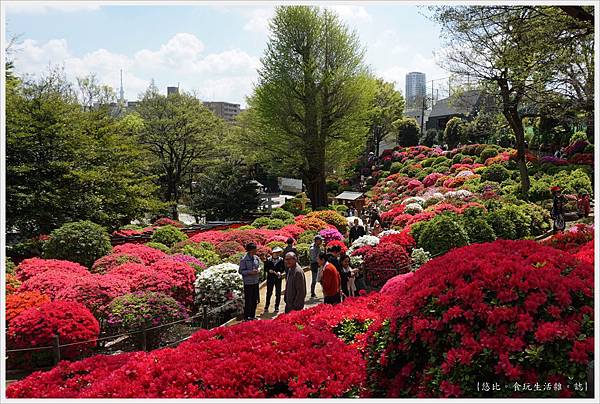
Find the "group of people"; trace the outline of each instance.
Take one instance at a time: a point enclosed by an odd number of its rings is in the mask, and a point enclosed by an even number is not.
[[[341,302],[344,298],[352,296],[357,296],[359,291],[366,289],[363,278],[358,268],[351,268],[349,256],[341,253],[341,247],[338,245],[331,246],[326,252],[323,245],[323,239],[320,235],[316,235],[313,243],[310,247],[310,264],[312,277],[311,288],[311,298],[316,297],[315,289],[317,282],[321,284],[324,297],[324,303],[335,304]],[[356,225],[359,219],[355,219]]]
[[[568,195],[564,195],[561,188],[558,186],[552,186],[551,191],[553,196],[553,200],[551,212],[551,216],[553,220],[553,232],[563,231],[565,227],[564,208],[569,199],[576,200],[577,208],[577,214],[579,218],[588,217],[590,213],[590,197],[587,191],[582,189],[578,192],[577,196]]]
[[[275,312],[279,311],[281,297],[282,279],[286,278],[286,288],[284,292],[285,312],[303,309],[306,295],[306,282],[303,269],[298,263],[297,253],[293,245],[293,239],[289,239],[285,250],[277,247],[272,250],[272,255],[266,258],[264,266],[267,282],[267,291],[265,313],[268,311],[273,292],[275,289]],[[240,262],[239,271],[243,278],[244,290],[244,320],[256,320],[256,310],[259,299],[260,260],[257,254],[257,245],[249,242],[245,247],[246,253]]]

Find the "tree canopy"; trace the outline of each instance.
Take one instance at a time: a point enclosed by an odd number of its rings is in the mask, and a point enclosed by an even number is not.
[[[79,103],[72,85],[64,77],[62,71],[56,69],[37,80],[22,80],[15,78],[7,81],[6,104],[6,166],[7,228],[17,228],[23,235],[47,234],[64,223],[80,220],[88,220],[112,228],[143,218],[144,214],[160,208],[160,204],[155,194],[156,188],[148,171],[144,151],[137,147],[136,140],[126,135],[126,125],[114,118],[103,108],[88,110]]]
[[[251,111],[249,120],[254,128],[252,142],[262,155],[262,159],[294,168],[305,184],[314,209],[327,205],[325,178],[327,173],[360,153],[368,131],[368,110],[375,91],[374,85],[363,60],[364,53],[356,34],[347,28],[331,10],[307,6],[276,7],[275,15],[270,22],[271,35],[259,69],[259,79],[253,95],[248,100]]]

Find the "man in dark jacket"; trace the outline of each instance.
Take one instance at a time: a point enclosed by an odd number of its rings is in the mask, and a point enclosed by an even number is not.
[[[353,226],[350,228],[349,233],[349,240],[351,245],[356,239],[357,239],[367,234],[364,227],[360,225],[359,224],[359,219],[355,217]]]
[[[292,252],[290,252],[285,255],[285,264],[287,269],[286,286],[284,297],[286,305],[285,306],[285,314],[295,310],[301,310],[303,309],[306,296],[306,284],[304,272],[303,270],[297,262],[297,256]]]
[[[280,254],[283,250],[279,247],[275,247],[272,252],[272,255],[267,258],[265,262],[264,269],[267,281],[267,287],[266,302],[264,312],[268,313],[270,303],[274,287],[275,289],[275,307],[274,312],[278,312],[280,303],[281,295],[282,280],[285,275],[285,270],[284,261]]]

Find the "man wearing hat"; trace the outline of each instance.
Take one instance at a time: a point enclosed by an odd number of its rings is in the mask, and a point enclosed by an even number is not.
[[[275,247],[272,251],[272,255],[267,258],[265,262],[264,268],[267,281],[267,287],[266,302],[264,312],[267,313],[269,308],[270,303],[273,292],[273,288],[275,287],[275,307],[274,312],[278,312],[281,298],[282,279],[285,273],[284,261],[280,254],[284,251],[279,247]]]
[[[259,269],[260,261],[256,254],[257,250],[257,247],[255,243],[248,243],[245,247],[247,253],[241,260],[239,266],[239,273],[243,276],[244,290],[244,320],[252,320],[256,319],[256,309],[259,296]]]
[[[309,250],[310,258],[310,265],[312,277],[311,282],[311,299],[316,297],[315,289],[317,281],[317,275],[319,270],[318,257],[322,251],[322,247],[323,239],[319,234],[314,237],[314,241],[311,245]]]

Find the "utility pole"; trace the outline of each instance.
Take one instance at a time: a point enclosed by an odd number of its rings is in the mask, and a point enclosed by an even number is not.
[[[421,130],[421,135],[423,134],[424,130],[423,131],[424,119],[424,115],[426,107],[426,96],[424,96],[422,101],[421,120],[421,126],[420,124]]]

